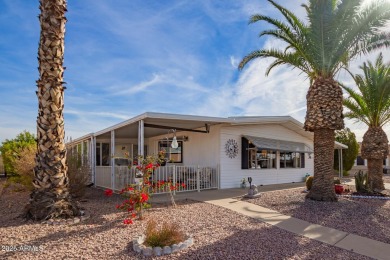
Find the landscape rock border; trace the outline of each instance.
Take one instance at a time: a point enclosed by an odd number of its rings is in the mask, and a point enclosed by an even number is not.
[[[70,225],[77,224],[90,218],[90,215],[85,214],[82,210],[82,214],[81,216],[68,219],[50,219],[42,222],[41,224],[54,225]]]
[[[188,236],[188,238],[183,242],[169,246],[164,246],[163,248],[159,247],[148,247],[142,244],[145,242],[145,235],[142,235],[134,237],[133,241],[133,250],[138,253],[140,253],[144,256],[157,256],[168,255],[186,249],[194,244],[194,240],[192,236]]]
[[[366,199],[377,199],[386,200],[390,200],[390,197],[380,196],[372,196],[356,195],[336,195],[339,197],[351,198]]]

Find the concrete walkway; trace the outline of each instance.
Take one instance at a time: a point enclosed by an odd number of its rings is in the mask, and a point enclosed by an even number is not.
[[[356,253],[377,259],[390,259],[390,245],[382,242],[356,235],[315,224],[289,216],[280,213],[276,211],[234,198],[245,194],[247,190],[241,189],[224,189],[222,190],[211,190],[199,192],[195,192],[179,193],[175,196],[175,200],[188,199],[196,200],[212,204],[229,209],[238,213],[261,221],[299,235],[344,249],[356,252]],[[304,187],[304,183],[295,183],[291,184],[270,185],[258,187],[260,192],[264,192],[268,191]],[[166,201],[166,196],[160,195],[152,197],[154,202],[162,201]]]

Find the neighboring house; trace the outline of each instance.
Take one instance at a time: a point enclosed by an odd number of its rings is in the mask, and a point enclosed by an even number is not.
[[[354,165],[350,171],[350,173],[354,174],[356,172],[359,170],[367,171],[367,159],[363,159],[361,156],[361,142],[358,142],[359,146],[359,150],[358,155],[355,161]],[[390,168],[390,144],[389,146],[389,153],[386,158],[387,159],[383,159],[383,163],[384,173],[387,173]]]
[[[90,160],[93,171],[93,181],[96,186],[119,190],[127,183],[134,182],[135,167],[130,168],[126,166],[136,163],[137,155],[157,155],[159,151],[163,149],[167,151],[166,156],[167,164],[158,168],[153,175],[152,180],[172,180],[183,185],[179,190],[197,190],[211,188],[231,188],[240,187],[241,179],[251,177],[254,184],[261,185],[282,183],[301,182],[306,174],[313,174],[313,134],[303,130],[303,124],[289,116],[274,116],[230,117],[226,118],[158,113],[147,112],[128,120],[105,129],[84,136],[67,143],[68,148],[76,149],[81,153],[86,154]],[[347,149],[345,145],[335,142],[335,149]],[[177,148],[171,148],[174,136],[178,140]]]

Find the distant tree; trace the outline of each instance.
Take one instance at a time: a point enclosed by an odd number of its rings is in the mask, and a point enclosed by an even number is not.
[[[336,131],[335,133],[335,137],[336,141],[348,146],[348,148],[342,150],[343,171],[350,171],[353,166],[359,151],[359,145],[356,139],[356,137],[354,133],[348,128],[344,128],[344,129]],[[335,150],[334,155],[334,169],[337,170],[339,169],[339,152]]]
[[[36,140],[35,135],[27,131],[24,131],[16,136],[16,138],[10,140],[8,139],[5,140],[0,147],[1,155],[3,159],[4,168],[6,173],[12,175],[17,174],[15,167],[15,163],[20,157],[20,152],[25,148],[29,149],[36,146]]]

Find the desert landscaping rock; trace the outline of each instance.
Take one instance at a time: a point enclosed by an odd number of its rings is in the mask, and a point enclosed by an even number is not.
[[[163,254],[165,255],[173,253],[172,252],[172,248],[169,246],[164,246],[163,250]]]
[[[133,250],[138,253],[141,253],[142,250],[139,243],[138,245],[138,242],[134,242],[133,240]]]
[[[180,250],[180,248],[177,244],[173,244],[171,248],[172,248],[172,253],[174,253]]]
[[[305,199],[306,193],[302,193],[303,189],[294,189],[275,191],[262,193],[262,197],[255,199],[247,200],[247,201],[279,212],[282,214],[290,216],[316,224],[340,230],[349,233],[380,241],[386,243],[390,244],[390,220],[388,216],[390,215],[390,200],[370,198],[360,198],[352,196],[338,196],[338,202],[318,202]],[[385,180],[389,180],[387,177]]]
[[[152,247],[146,247],[142,249],[142,254],[145,256],[151,256],[153,255],[153,251]]]
[[[163,251],[161,247],[154,247],[153,250],[154,255],[157,256],[161,256]]]
[[[186,240],[178,245],[175,244],[171,246],[164,246],[163,248],[159,247],[151,247],[152,249],[153,255],[158,256],[171,254],[171,253],[179,251],[187,248],[193,244],[193,238],[190,236],[188,236],[187,240]],[[143,244],[145,240],[145,235],[139,235],[141,236],[136,236],[133,240],[133,250],[138,253],[140,253],[140,252],[145,256],[149,256],[150,251],[144,251],[145,246]]]
[[[28,221],[18,218],[29,196],[29,192],[14,193],[5,189],[0,199],[0,205],[7,205],[0,208],[0,245],[16,246],[21,245],[39,248],[39,251],[0,251],[0,259],[19,259],[23,260],[80,259],[158,259],[168,260],[195,259],[357,259],[370,259],[356,253],[345,250],[287,232],[259,221],[210,204],[191,201],[177,201],[177,207],[173,209],[165,204],[154,204],[152,209],[147,212],[143,221],[136,220],[133,225],[124,225],[123,220],[127,216],[125,212],[118,211],[114,206],[123,202],[123,197],[116,195],[105,197],[102,190],[88,188],[83,206],[87,212],[92,213],[88,221],[82,221],[76,225],[42,225],[41,222]],[[139,253],[133,251],[133,238],[145,232],[146,223],[150,218],[159,223],[169,219],[193,236],[195,243],[187,249],[168,255],[146,257]],[[362,205],[356,203],[353,208],[348,207],[350,214],[342,210],[332,212],[334,216],[343,220],[345,225],[356,226],[364,231],[374,227],[363,225],[354,225],[356,219],[350,217],[362,210]],[[378,232],[379,228],[384,227],[380,235],[389,237],[390,233],[385,225],[389,225],[387,216],[384,220],[381,216],[378,222],[379,226],[373,228]],[[317,215],[323,205],[317,208],[306,209],[304,213],[308,210],[315,210]],[[284,196],[274,201],[280,204],[285,200]],[[339,208],[343,209],[344,205],[341,199]],[[389,202],[380,200],[381,204]],[[175,251],[174,244],[171,250]]]

